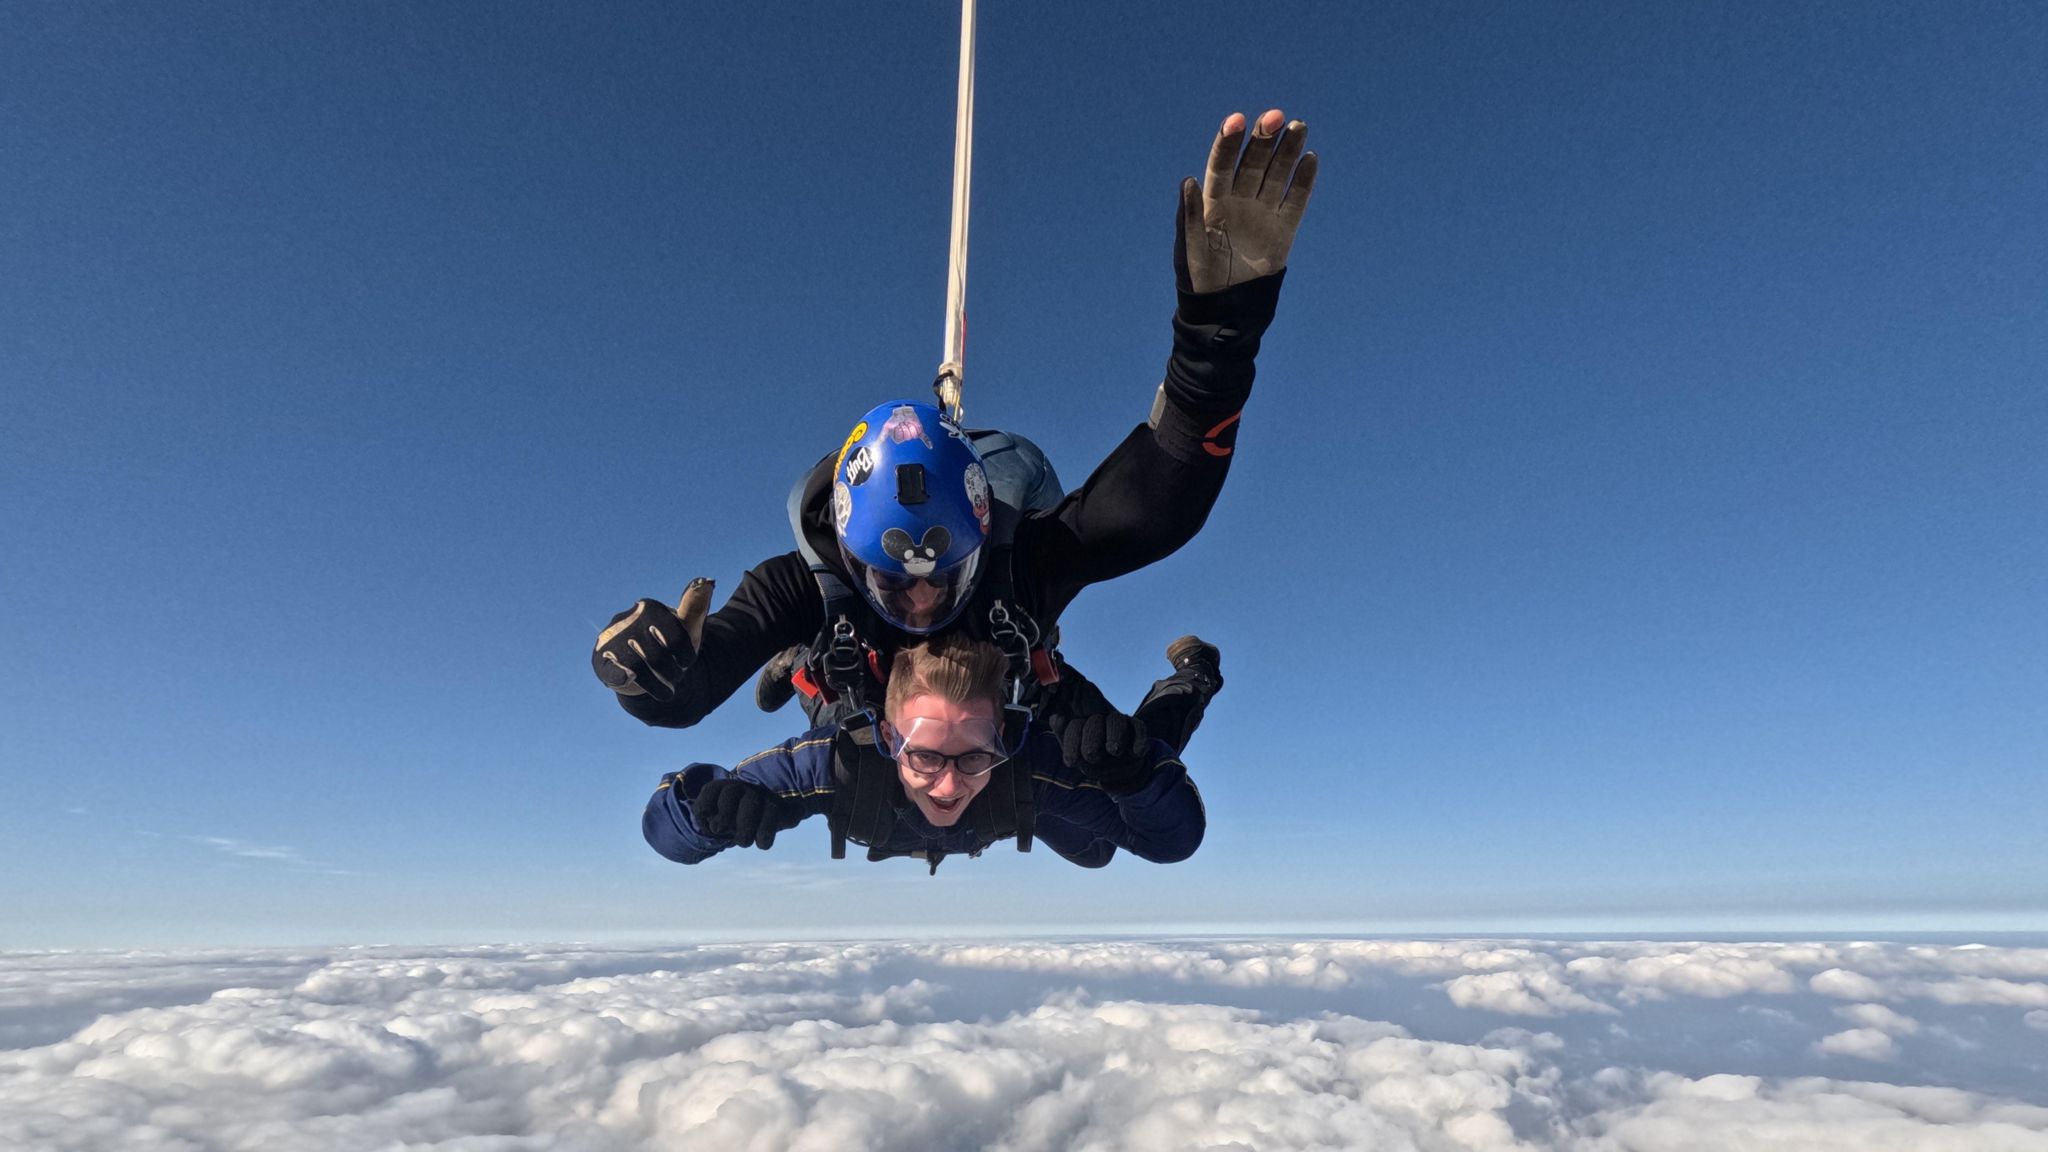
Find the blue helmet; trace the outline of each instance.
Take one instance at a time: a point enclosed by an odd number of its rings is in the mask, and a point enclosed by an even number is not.
[[[911,633],[928,634],[942,629],[957,616],[974,592],[990,522],[990,489],[982,463],[963,432],[930,404],[906,400],[883,404],[871,410],[851,431],[836,462],[833,487],[833,518],[842,554],[854,583],[871,606],[888,622]]]

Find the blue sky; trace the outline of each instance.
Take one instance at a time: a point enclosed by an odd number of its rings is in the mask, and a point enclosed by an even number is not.
[[[637,813],[661,771],[694,759],[729,762],[795,730],[740,699],[688,733],[641,728],[587,671],[590,638],[614,610],[784,550],[786,484],[870,405],[926,387],[940,351],[957,9],[761,3],[717,11],[677,5],[14,5],[0,19],[0,580],[0,946],[728,936],[919,929],[2048,928],[2048,714],[2048,285],[2047,18],[2031,4],[1367,5],[1157,6],[989,3],[982,15],[969,342],[969,417],[1035,437],[1074,484],[1144,415],[1166,351],[1172,199],[1225,112],[1277,105],[1306,120],[1324,163],[1227,489],[1202,536],[1171,560],[1084,596],[1063,622],[1070,657],[1128,706],[1162,670],[1165,642],[1193,630],[1220,643],[1229,684],[1187,757],[1210,809],[1209,842],[1188,864],[1081,872],[1046,854],[995,853],[941,872],[828,861],[821,829],[685,871],[643,847]]]

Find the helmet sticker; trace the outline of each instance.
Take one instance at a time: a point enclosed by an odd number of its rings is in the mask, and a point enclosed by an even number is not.
[[[868,433],[869,424],[864,420],[856,424],[846,439],[835,461],[835,472],[842,465],[849,450]]]
[[[977,462],[966,467],[964,474],[965,491],[984,535],[989,531],[990,519],[990,491],[983,467]]]
[[[863,445],[851,455],[846,464],[845,471],[845,482],[850,485],[857,486],[864,484],[873,473],[876,462],[874,447],[870,445]]]
[[[902,563],[906,572],[911,576],[922,577],[930,575],[936,568],[938,560],[951,545],[950,533],[941,525],[930,525],[925,531],[921,541],[913,541],[908,533],[898,528],[890,528],[883,533],[882,542],[884,550]]]
[[[843,536],[847,528],[852,512],[852,490],[843,482],[833,484],[833,513],[837,532]]]
[[[894,408],[882,428],[882,435],[892,443],[901,444],[913,439],[920,440],[927,449],[933,447],[915,407],[908,405],[900,405]]]

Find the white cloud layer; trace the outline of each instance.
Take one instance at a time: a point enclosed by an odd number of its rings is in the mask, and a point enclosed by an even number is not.
[[[1917,1033],[1920,1027],[1917,1021],[1883,1005],[1875,1004],[1858,1004],[1835,1009],[1835,1015],[1851,1023],[1890,1034],[1909,1035]]]
[[[1848,1056],[1873,1061],[1891,1060],[1896,1054],[1897,1048],[1889,1033],[1873,1028],[1861,1028],[1847,1030],[1825,1036],[1815,1044],[1820,1053]]]
[[[713,946],[675,949],[368,949],[256,954],[0,955],[0,1148],[60,1152],[119,1147],[147,1152],[394,1149],[475,1152],[992,1148],[1004,1151],[1348,1148],[1600,1152],[1898,1149],[2048,1152],[2048,1055],[2040,1041],[2048,974],[2042,950],[1843,944],[1480,941],[1238,941]]]

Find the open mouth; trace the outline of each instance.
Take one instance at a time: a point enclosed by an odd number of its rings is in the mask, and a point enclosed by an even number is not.
[[[953,812],[965,802],[966,797],[956,797],[950,800],[943,801],[927,796],[928,802],[937,810],[941,812]]]

